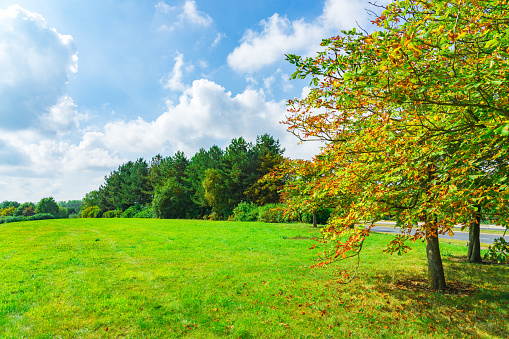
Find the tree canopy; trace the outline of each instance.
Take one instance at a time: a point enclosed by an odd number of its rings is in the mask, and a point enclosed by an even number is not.
[[[454,224],[468,225],[482,206],[483,211],[498,216],[499,223],[507,225],[507,171],[509,123],[509,8],[508,1],[410,0],[395,2],[379,9],[384,11],[374,19],[375,31],[371,33],[353,30],[323,41],[324,51],[311,59],[289,54],[288,60],[298,67],[292,78],[312,77],[313,88],[305,99],[290,101],[288,124],[290,130],[304,140],[317,138],[328,142],[322,153],[306,166],[304,174],[312,172],[316,175],[309,183],[314,193],[307,199],[294,201],[293,208],[307,204],[318,196],[337,200],[336,214],[326,231],[334,240],[347,235],[348,240],[336,240],[324,263],[343,257],[350,251],[358,251],[370,228],[353,232],[347,226],[358,223],[372,223],[388,215],[395,217],[404,232],[390,243],[388,250],[392,252],[405,252],[405,240],[426,239],[431,288],[445,288],[445,283],[438,245],[437,233],[451,233]]]

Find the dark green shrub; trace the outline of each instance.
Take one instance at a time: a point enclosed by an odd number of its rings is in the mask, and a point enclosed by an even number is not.
[[[139,205],[134,205],[125,210],[122,214],[122,218],[134,218],[137,213],[140,212],[141,208],[141,206]]]
[[[258,219],[258,213],[259,215],[258,209],[259,207],[253,203],[243,202],[241,202],[235,207],[233,211],[233,215],[231,216],[230,220],[239,221],[257,221]]]
[[[56,219],[54,218],[56,217],[49,213],[37,213],[37,214],[27,217],[23,220],[29,221],[40,220],[52,219]]]
[[[153,210],[150,206],[146,206],[142,208],[142,210],[137,213],[134,217],[135,218],[155,218],[155,214]]]
[[[113,211],[108,211],[104,212],[103,217],[106,218],[118,218],[122,217],[122,211],[120,210],[111,210]]]
[[[9,223],[23,221],[26,219],[22,216],[4,216],[0,218],[0,224],[5,223]]]

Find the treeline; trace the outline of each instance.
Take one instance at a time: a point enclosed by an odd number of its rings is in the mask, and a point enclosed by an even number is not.
[[[21,203],[14,201],[3,201],[0,205],[0,223],[6,223],[20,221],[25,221],[49,219],[56,219],[74,217],[78,217],[81,209],[81,200],[70,200],[66,202],[56,202],[53,197],[42,198],[37,204],[30,202]]]
[[[221,220],[242,215],[241,211],[235,208],[242,203],[241,208],[245,210],[248,203],[250,211],[259,206],[280,203],[279,189],[284,185],[284,181],[265,183],[259,183],[258,180],[284,161],[284,150],[278,141],[268,134],[257,137],[255,143],[248,142],[242,137],[232,140],[224,151],[217,146],[212,146],[209,150],[201,149],[189,159],[180,151],[171,156],[164,157],[160,155],[155,155],[149,163],[142,158],[125,163],[105,177],[105,182],[97,190],[87,193],[83,200],[82,217],[116,217],[199,218]]]

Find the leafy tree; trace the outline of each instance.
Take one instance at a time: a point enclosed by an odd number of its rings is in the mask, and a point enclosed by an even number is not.
[[[119,209],[124,210],[137,204],[144,205],[151,202],[153,188],[148,178],[149,172],[149,168],[146,161],[141,158],[134,162],[130,161],[120,166],[117,170],[110,173],[110,175],[105,177],[105,182],[100,188],[98,192],[97,206],[99,206],[102,211]]]
[[[16,208],[21,204],[15,201],[6,201],[8,200],[4,201],[0,204],[0,209],[6,209],[14,206],[14,208]]]
[[[189,190],[176,178],[173,177],[168,179],[164,186],[156,188],[152,205],[154,213],[157,218],[175,218],[177,219],[186,218],[189,206],[192,203]]]
[[[154,188],[164,186],[166,182],[170,178],[175,178],[179,183],[184,184],[186,176],[186,170],[189,164],[189,161],[183,152],[179,151],[172,157],[168,157],[164,158],[160,155],[153,157],[150,167],[149,174],[149,179],[151,183]]]
[[[274,181],[265,181],[257,180],[269,173],[275,168],[283,165],[284,161],[283,155],[284,150],[280,145],[279,140],[275,140],[270,134],[265,134],[257,137],[257,142],[253,149],[254,155],[254,160],[255,176],[252,180],[253,181],[245,192],[248,199],[258,205],[264,205],[268,203],[278,203],[280,200],[279,192],[284,184],[284,180]]]
[[[49,197],[47,198],[42,198],[39,202],[36,207],[36,213],[45,214],[50,214],[54,216],[54,217],[58,217],[59,215],[59,207],[57,203],[55,201],[53,197]]]
[[[17,207],[14,212],[14,216],[30,216],[35,214],[36,213],[35,210],[36,208],[34,204],[30,202],[25,202]]]
[[[390,243],[388,251],[400,253],[406,251],[405,241],[425,238],[427,243],[429,285],[434,289],[446,288],[438,241],[438,233],[452,233],[454,224],[472,225],[480,208],[491,214],[507,216],[505,199],[509,196],[507,173],[509,122],[509,57],[509,7],[506,1],[489,0],[480,2],[457,0],[452,1],[411,0],[391,3],[373,22],[379,28],[370,34],[353,30],[323,41],[324,50],[315,59],[289,55],[288,60],[297,66],[294,78],[312,77],[313,88],[306,99],[290,101],[289,128],[302,139],[317,138],[327,142],[321,156],[316,158],[312,165],[319,174],[311,184],[314,191],[325,196],[338,197],[338,206],[326,232],[337,237],[347,236],[348,240],[337,243],[324,262],[329,263],[352,252],[358,253],[370,230],[347,230],[350,224],[378,221],[386,214],[394,215],[403,232]],[[418,221],[424,221],[423,226],[415,226]],[[410,236],[411,228],[417,231]],[[506,217],[498,219],[506,222]]]
[[[226,186],[226,182],[225,175],[218,169],[210,168],[205,171],[205,176],[202,183],[204,190],[204,197],[208,203],[212,208],[213,212],[217,218],[225,218],[229,216],[233,211],[233,207],[229,204],[228,191],[228,187]]]
[[[191,158],[190,162],[185,171],[186,176],[187,186],[191,191],[191,200],[197,207],[196,212],[196,216],[210,214],[211,210],[208,200],[206,198],[205,188],[203,184],[206,172],[209,169],[219,169],[222,163],[223,151],[218,146],[214,145],[207,151],[202,148]]]

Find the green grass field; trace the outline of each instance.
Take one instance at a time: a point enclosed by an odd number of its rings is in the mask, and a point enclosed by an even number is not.
[[[464,245],[443,244],[442,249],[447,280],[452,289],[444,293],[436,293],[425,289],[426,261],[423,243],[416,243],[408,254],[401,256],[382,254],[383,249],[391,235],[372,234],[365,243],[358,276],[348,285],[338,283],[338,269],[356,267],[354,259],[325,269],[310,269],[317,250],[309,250],[318,231],[306,225],[140,219],[69,219],[26,222],[0,225],[0,338],[326,338],[509,338],[509,287],[507,283],[508,265],[472,265],[460,259],[467,253]]]

